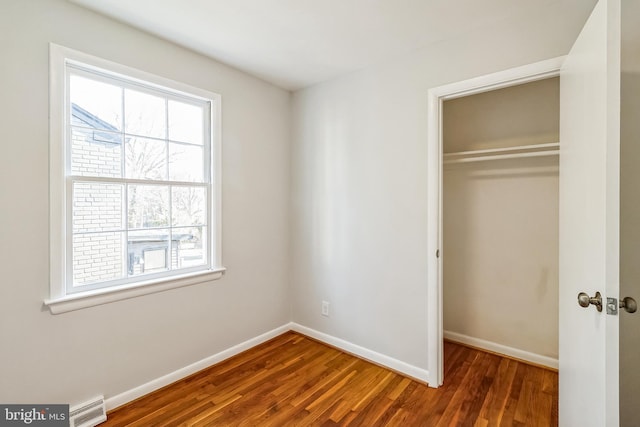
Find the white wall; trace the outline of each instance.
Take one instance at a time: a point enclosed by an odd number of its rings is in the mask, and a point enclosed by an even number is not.
[[[0,68],[0,128],[2,132],[0,163],[0,273],[0,402],[77,403],[101,393],[111,397],[287,323],[290,319],[289,272],[290,93],[187,50],[115,22],[61,0],[2,0],[0,8],[0,50],[3,62]],[[221,280],[53,316],[41,305],[49,293],[48,192],[48,46],[49,41],[221,94],[223,109],[223,263],[229,270]]]
[[[429,88],[565,54],[572,44],[595,2],[589,0],[582,15],[569,14],[558,4],[541,9],[539,13],[431,46],[415,53],[295,93],[292,171],[292,260],[293,318],[298,323],[425,369],[427,365],[427,169],[427,92]],[[321,299],[332,303],[329,318],[320,315]]]
[[[444,248],[443,252],[444,274],[444,330],[461,336],[451,335],[451,339],[483,346],[468,338],[487,341],[487,349],[494,350],[489,343],[497,344],[530,353],[531,361],[543,363],[533,355],[554,359],[558,359],[558,157],[523,159],[453,165],[444,171]]]

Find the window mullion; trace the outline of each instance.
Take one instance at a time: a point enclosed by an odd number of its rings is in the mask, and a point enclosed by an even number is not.
[[[125,183],[139,185],[158,185],[163,186],[170,185],[180,187],[207,187],[209,183],[197,182],[176,181],[164,180],[140,179],[109,177],[86,176],[82,175],[67,175],[76,181],[113,183]]]

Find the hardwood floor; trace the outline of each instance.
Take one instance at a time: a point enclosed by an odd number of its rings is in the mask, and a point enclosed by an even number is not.
[[[543,426],[557,426],[557,373],[449,342],[445,342],[445,385],[435,390],[423,384],[293,332],[288,332],[259,346],[137,400],[111,412],[103,426],[372,426]]]

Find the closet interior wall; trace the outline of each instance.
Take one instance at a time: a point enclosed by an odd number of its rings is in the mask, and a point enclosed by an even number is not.
[[[444,332],[445,338],[500,352],[504,349],[515,349],[516,355],[531,354],[536,362],[538,356],[551,360],[558,360],[558,165],[557,145],[559,138],[559,78],[552,78],[445,101],[443,109],[443,143],[445,163],[443,170],[443,244]],[[479,149],[479,154],[467,153]]]

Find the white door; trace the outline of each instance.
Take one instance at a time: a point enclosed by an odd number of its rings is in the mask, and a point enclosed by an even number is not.
[[[561,69],[560,143],[560,254],[559,409],[559,425],[565,427],[618,426],[618,316],[606,315],[606,296],[618,298],[619,288],[619,250],[620,94],[620,0],[600,0],[573,47]],[[584,292],[592,297],[599,291],[603,300],[603,309],[600,313],[594,305],[584,308],[577,305],[578,292]]]

